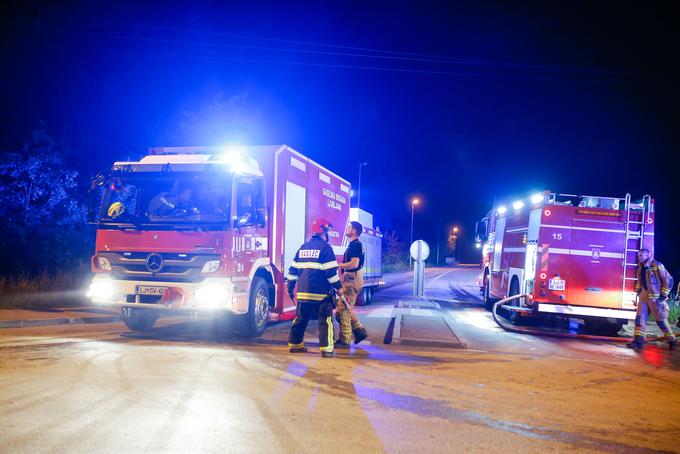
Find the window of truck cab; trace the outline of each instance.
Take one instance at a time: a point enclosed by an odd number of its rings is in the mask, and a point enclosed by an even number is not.
[[[132,224],[136,225],[173,224],[187,224],[228,223],[230,216],[233,175],[228,172],[139,172],[119,174],[108,179],[105,185],[100,214],[100,223],[105,224]]]

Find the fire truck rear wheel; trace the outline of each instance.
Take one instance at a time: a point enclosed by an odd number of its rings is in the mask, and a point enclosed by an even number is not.
[[[491,311],[496,301],[492,298],[490,294],[490,280],[488,274],[484,277],[484,291],[483,295],[484,301],[484,306],[487,311]]]
[[[265,280],[257,276],[253,281],[250,293],[248,313],[238,317],[238,334],[245,337],[260,337],[264,332],[268,321],[270,306],[270,295],[268,286]]]
[[[513,278],[510,287],[508,296],[514,296],[519,294],[519,282],[517,278]],[[521,320],[521,316],[519,312],[513,311],[508,311],[507,310],[508,314],[507,319],[513,324],[518,324]],[[515,300],[511,302],[508,304],[514,306],[519,306],[520,304],[519,300]]]
[[[154,325],[159,315],[156,310],[134,309],[135,308],[124,307],[121,312],[121,318],[128,329],[135,331],[145,331],[151,329]]]

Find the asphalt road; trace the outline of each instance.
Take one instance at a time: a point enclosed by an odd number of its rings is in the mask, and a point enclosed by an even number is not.
[[[507,333],[499,329],[483,309],[474,281],[479,270],[469,267],[427,270],[427,297],[438,301],[466,350],[398,346],[382,344],[397,302],[408,298],[411,288],[408,275],[392,276],[372,305],[358,309],[371,334],[370,341],[332,359],[322,359],[315,350],[303,355],[288,355],[285,341],[289,323],[272,324],[262,338],[248,342],[218,331],[210,321],[166,317],[149,334],[129,333],[120,323],[0,329],[0,452],[324,452],[344,450],[351,452],[508,452],[581,450],[591,452],[678,452],[680,448],[680,352],[670,353],[664,345],[650,345],[642,354],[630,351],[617,344],[554,339]],[[315,347],[315,329],[307,335],[310,347]],[[428,310],[407,309],[427,317]]]

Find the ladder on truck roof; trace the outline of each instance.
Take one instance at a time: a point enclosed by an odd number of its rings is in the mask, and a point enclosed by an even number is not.
[[[626,216],[623,267],[623,275],[621,300],[622,308],[629,283],[633,283],[633,287],[637,280],[636,270],[637,264],[637,252],[644,248],[645,230],[649,212],[651,208],[651,195],[644,195],[641,203],[631,203],[631,195],[626,193],[625,202]],[[629,262],[631,253],[634,254],[634,259]],[[632,277],[630,271],[632,269]]]

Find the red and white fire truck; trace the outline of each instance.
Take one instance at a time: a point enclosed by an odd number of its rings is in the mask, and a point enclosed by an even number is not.
[[[581,319],[599,329],[618,331],[627,321],[635,318],[634,298],[636,257],[639,248],[654,249],[654,200],[648,195],[634,202],[629,193],[624,197],[600,197],[550,193],[546,191],[507,205],[497,205],[477,225],[477,237],[483,248],[480,284],[486,308],[491,309],[495,300],[521,294],[529,294],[531,298],[522,298],[515,302],[523,311],[511,311],[511,321],[517,321],[521,314],[540,316],[554,314]]]
[[[314,218],[325,218],[335,226],[328,239],[339,257],[348,245],[343,231],[350,219],[351,183],[287,146],[183,147],[151,149],[148,155],[135,162],[116,162],[110,170],[94,179],[91,191],[90,220],[97,223],[96,250],[92,260],[93,279],[89,291],[90,299],[96,304],[121,306],[124,323],[132,330],[151,329],[161,310],[211,314],[221,317],[228,315],[237,322],[236,330],[246,336],[261,335],[268,321],[294,318],[295,304],[285,290],[284,277],[297,250],[308,237]],[[368,237],[378,241],[367,241],[366,297],[380,281],[380,234],[367,226]]]

